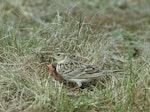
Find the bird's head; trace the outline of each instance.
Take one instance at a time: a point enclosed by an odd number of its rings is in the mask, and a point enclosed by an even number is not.
[[[63,63],[67,61],[69,59],[68,54],[64,53],[56,53],[55,52],[54,57],[56,60],[56,61],[58,64]]]

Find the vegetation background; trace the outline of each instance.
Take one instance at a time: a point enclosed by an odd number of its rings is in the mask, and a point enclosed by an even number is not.
[[[104,111],[117,112],[124,112],[128,111],[133,112],[146,112],[150,111],[150,1],[146,0],[68,0],[0,0],[0,111],[5,112],[18,112],[22,111],[29,112],[98,112]],[[98,82],[97,86],[87,89],[77,92],[71,93],[67,87],[54,81],[46,65],[52,62],[51,55],[57,51],[68,52],[85,63],[94,65],[101,69],[121,69],[123,73],[111,74],[109,78],[103,78],[103,80]]]

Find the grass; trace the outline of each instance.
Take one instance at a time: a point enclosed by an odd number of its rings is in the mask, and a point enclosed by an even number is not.
[[[150,108],[150,78],[149,74],[150,58],[149,51],[150,53],[150,16],[149,14],[150,6],[147,0],[139,0],[135,1],[129,0],[125,1],[113,0],[115,1],[103,0],[100,1],[96,0],[92,1],[88,0],[76,1],[70,0],[63,1],[59,0],[51,1],[46,0],[44,1],[40,0],[36,1],[26,0],[18,0],[10,1],[6,0],[1,2],[0,7],[1,14],[0,21],[1,28],[0,26],[0,111],[4,112],[6,111],[11,112],[16,111],[35,112],[64,112],[62,111],[71,112],[85,112],[116,111],[121,112],[132,111],[130,112],[139,111],[149,112]],[[109,78],[104,78],[98,82],[97,86],[83,90],[82,92],[78,92],[70,93],[68,88],[64,85],[61,85],[56,82],[54,82],[46,65],[52,62],[51,55],[55,52],[60,52],[58,51],[68,52],[85,63],[94,65],[101,69],[121,69],[122,73],[111,74]],[[46,54],[42,52],[46,50]]]

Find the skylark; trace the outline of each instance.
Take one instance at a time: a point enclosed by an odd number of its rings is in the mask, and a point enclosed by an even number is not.
[[[71,60],[73,59],[69,58],[69,55],[65,53],[56,53],[54,56],[54,57],[56,60],[56,72],[65,80],[70,82],[74,82],[79,86],[77,87],[81,87],[83,82],[89,82],[93,80],[94,79],[96,79],[101,76],[118,71],[119,70],[99,70],[98,68],[94,67],[91,65],[87,65],[83,63],[79,62],[75,60]]]

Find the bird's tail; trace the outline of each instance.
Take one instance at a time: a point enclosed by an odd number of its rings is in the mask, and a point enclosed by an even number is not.
[[[108,75],[112,73],[121,72],[120,70],[100,70],[99,72],[91,74],[83,74],[78,77],[83,78],[94,78],[103,76]]]
[[[104,74],[114,73],[121,72],[121,70],[100,70],[100,72],[102,72]]]

